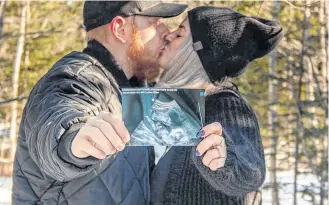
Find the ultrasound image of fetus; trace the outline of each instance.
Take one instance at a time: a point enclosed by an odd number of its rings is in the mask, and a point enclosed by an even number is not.
[[[198,140],[194,133],[198,131],[198,126],[197,122],[187,115],[175,100],[167,101],[164,102],[158,99],[154,101],[154,102],[150,109],[150,113],[141,121],[132,134],[133,136],[132,140],[135,145],[152,144],[156,143],[156,144],[169,146],[178,145],[184,145],[195,144],[195,140]]]
[[[129,92],[123,94],[122,102],[123,108],[123,118],[126,126],[129,131],[131,137],[130,144],[132,146],[150,146],[154,145],[169,146],[195,146],[202,140],[197,136],[197,132],[201,129],[204,123],[204,101],[203,90],[193,89],[171,89],[167,91],[154,89],[143,89],[141,90],[137,89],[133,93],[129,88]]]
[[[156,132],[158,137],[166,144],[187,144],[189,141],[189,136],[195,128],[186,115],[177,103],[176,101],[162,102],[158,100],[152,105],[152,109],[151,120],[155,123],[155,127],[154,131]],[[190,132],[188,129],[186,128],[190,128]]]
[[[171,130],[170,135],[170,136],[176,144],[180,142],[181,143],[183,143],[188,141],[188,138],[186,134],[185,135],[186,131],[182,128],[178,128],[180,127],[176,128],[175,128]]]

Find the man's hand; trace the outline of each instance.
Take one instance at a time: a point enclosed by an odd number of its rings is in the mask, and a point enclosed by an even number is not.
[[[81,128],[77,134],[72,142],[71,150],[74,156],[81,158],[85,158],[89,156],[92,156],[99,159],[104,159],[108,154],[113,154],[124,149],[126,143],[130,141],[130,137],[129,133],[124,124],[122,120],[110,113],[106,112],[102,112],[95,117],[89,118],[85,125]]]
[[[196,156],[200,156],[204,155],[202,161],[204,165],[208,167],[213,171],[215,171],[220,168],[224,166],[227,156],[227,151],[226,147],[225,140],[222,136],[222,127],[220,123],[216,122],[206,126],[199,132],[199,136],[204,139],[199,143],[196,149]]]

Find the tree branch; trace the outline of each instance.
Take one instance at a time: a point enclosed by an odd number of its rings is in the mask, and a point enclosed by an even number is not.
[[[0,38],[1,39],[15,38],[19,37],[23,35],[28,36],[39,35],[37,36],[46,35],[57,33],[69,33],[74,32],[80,29],[82,29],[82,25],[81,27],[75,28],[64,30],[56,30],[52,29],[47,31],[38,31],[28,32],[24,34],[20,33],[16,34],[10,33],[3,34]]]
[[[0,105],[5,104],[6,104],[16,101],[21,101],[26,99],[29,97],[24,96],[26,97],[20,97],[12,99],[0,101]]]
[[[307,7],[320,3],[320,1],[313,2],[309,4],[306,4],[300,7],[295,5],[287,0],[283,0],[281,1],[290,5],[290,6],[296,9],[303,11],[305,11],[305,8],[303,7]],[[317,13],[314,11],[309,11],[312,13]]]

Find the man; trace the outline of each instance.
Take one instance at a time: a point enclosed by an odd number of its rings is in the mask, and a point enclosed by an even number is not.
[[[18,146],[14,164],[12,204],[87,204],[119,204],[136,205],[149,204],[150,198],[149,190],[150,164],[149,154],[152,149],[145,147],[133,147],[124,149],[125,145],[130,139],[129,134],[121,119],[120,87],[138,86],[138,81],[156,76],[159,71],[156,61],[165,44],[164,38],[169,32],[166,26],[161,22],[162,18],[172,17],[180,14],[186,9],[187,5],[167,4],[159,2],[139,1],[125,2],[121,1],[104,2],[85,2],[84,9],[84,22],[89,40],[87,48],[82,52],[73,52],[60,59],[53,67],[34,87],[25,106],[19,131]]]

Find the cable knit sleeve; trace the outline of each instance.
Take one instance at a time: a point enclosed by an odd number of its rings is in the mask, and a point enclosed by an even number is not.
[[[265,166],[264,153],[258,123],[255,115],[251,107],[247,104],[245,100],[230,93],[221,93],[206,97],[206,120],[207,124],[214,122],[220,122],[223,127],[223,137],[225,138],[227,146],[227,159],[224,167],[214,171],[203,165],[202,161],[202,157],[196,157],[193,151],[191,155],[192,160],[201,174],[209,183],[213,188],[231,196],[241,196],[258,189],[263,184],[265,177]]]

